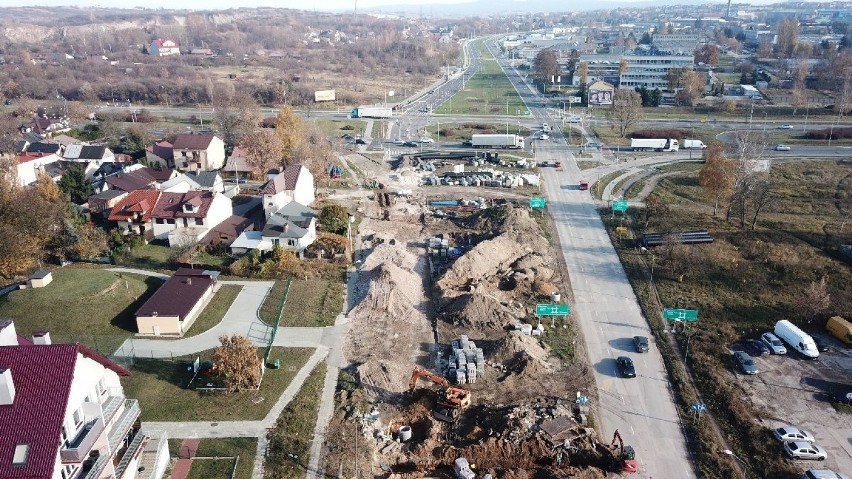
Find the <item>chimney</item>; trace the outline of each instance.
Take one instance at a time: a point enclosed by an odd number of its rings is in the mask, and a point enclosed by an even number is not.
[[[0,318],[0,346],[14,346],[18,345],[18,340],[16,330],[13,321],[9,319],[4,319]]]
[[[0,367],[0,406],[7,405],[13,405],[16,393],[11,371],[9,368]]]
[[[51,341],[50,335],[48,331],[35,331],[32,336],[32,340],[34,345],[48,345],[52,344]]]
[[[191,278],[187,278],[186,284],[189,285],[193,284],[191,282]]]

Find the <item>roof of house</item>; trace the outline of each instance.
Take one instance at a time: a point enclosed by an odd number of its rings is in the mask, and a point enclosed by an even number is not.
[[[108,190],[105,190],[89,197],[89,202],[92,202],[94,200],[109,200],[123,196],[128,194],[128,192],[121,190],[117,190],[112,189]]]
[[[205,218],[216,192],[204,191],[189,191],[185,193],[169,192],[162,192],[160,197],[156,204],[152,213],[152,217],[159,218]],[[185,212],[183,206],[186,202],[196,207],[196,211],[192,212]]]
[[[63,344],[41,345],[21,344],[17,346],[0,346],[0,369],[10,369],[16,392],[13,404],[0,407],[0,459],[0,477],[11,479],[20,478],[49,478],[53,476],[60,436],[74,374],[78,353],[95,361],[123,376],[130,375],[128,371],[80,344]],[[11,459],[18,444],[30,444],[25,465],[12,465]]]
[[[64,155],[65,158],[79,160],[99,160],[104,159],[107,155],[108,148],[105,146],[100,146],[77,144],[67,145]]]
[[[273,178],[268,181],[260,188],[259,193],[262,194],[275,194],[284,191],[290,191],[294,190],[299,177],[302,173],[304,167],[300,164],[293,164],[285,168],[284,171],[278,174]]]
[[[297,222],[286,219],[282,219],[277,222],[268,221],[262,232],[262,237],[295,238],[303,238],[308,232],[307,228],[303,227]]]
[[[18,163],[25,163],[36,159],[54,156],[55,160],[53,161],[58,161],[59,157],[53,154],[41,153],[33,153],[25,152],[17,155]]]
[[[184,173],[184,174],[196,182],[199,186],[208,188],[216,186],[217,182],[221,183],[221,178],[217,171],[192,171]]]
[[[198,269],[180,268],[136,311],[135,316],[177,316],[183,320],[216,280],[218,272]]]
[[[227,175],[228,173],[243,172],[252,172],[257,169],[248,163],[247,157],[247,153],[245,149],[241,147],[235,147],[231,155],[227,160],[225,167],[223,167],[221,171],[223,175]]]
[[[263,239],[262,231],[255,231],[244,231],[234,240],[230,246],[232,248],[257,249],[271,249],[271,242]]]
[[[143,213],[142,222],[146,223],[150,221],[151,216],[154,209],[162,192],[155,189],[139,190],[130,192],[127,196],[118,202],[112,209],[108,219],[111,221],[126,221],[132,218],[135,213],[139,212]]]
[[[63,145],[58,144],[41,142],[37,142],[28,145],[25,151],[29,153],[58,153]]]
[[[173,40],[169,39],[166,39],[158,38],[154,40],[153,39],[152,44],[158,45],[156,46],[161,47],[163,46],[165,42],[169,42],[173,43],[177,46],[177,42]]]
[[[67,135],[62,134],[52,137],[51,140],[54,144],[55,143],[66,146],[72,144],[77,144],[82,142],[80,140]]]
[[[311,208],[305,205],[303,205],[295,201],[291,201],[277,210],[273,216],[287,217],[293,220],[301,220],[316,217],[318,213],[317,210]]]
[[[165,140],[160,142],[155,142],[153,145],[146,147],[146,151],[151,153],[165,160],[169,160],[173,159],[173,145]]]
[[[161,190],[166,191],[177,185],[182,183],[186,183],[189,185],[189,189],[193,190],[198,189],[201,187],[193,178],[188,176],[185,174],[181,174],[166,181],[162,182],[160,186]]]
[[[177,136],[173,145],[173,149],[180,150],[206,150],[210,145],[215,136],[211,134],[182,134]]]
[[[106,177],[105,182],[114,188],[128,192],[137,190],[150,188],[157,180],[143,169],[127,172],[120,172]]]
[[[158,182],[163,182],[167,181],[172,178],[175,170],[171,168],[156,168],[144,167],[143,170],[145,171]]]
[[[234,215],[229,217],[222,222],[212,228],[203,239],[201,243],[218,243],[222,242],[222,236],[235,239],[246,230],[254,228],[255,222],[252,218],[248,218],[240,215]]]

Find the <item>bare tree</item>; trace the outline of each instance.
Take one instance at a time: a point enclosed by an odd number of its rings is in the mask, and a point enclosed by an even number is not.
[[[253,167],[262,173],[274,168],[279,168],[282,164],[284,153],[284,146],[276,132],[270,129],[260,129],[244,136],[240,145],[246,152],[246,161]]]
[[[221,96],[214,99],[214,119],[218,124],[224,140],[227,144],[237,145],[243,137],[258,128],[261,120],[257,103],[252,96],[244,92],[236,92],[232,97]]]
[[[644,228],[647,228],[652,218],[664,218],[670,210],[669,205],[662,200],[658,195],[651,193],[644,199],[644,215],[645,217]]]
[[[560,75],[560,68],[557,59],[556,52],[552,49],[548,48],[540,50],[534,59],[533,67],[536,75],[542,79],[546,85],[554,82],[556,76]]]
[[[798,43],[799,31],[799,21],[795,18],[785,18],[778,23],[777,30],[776,44],[777,48],[776,55],[780,58],[789,58],[793,55],[794,49]]]
[[[255,346],[250,339],[244,336],[234,334],[230,336],[224,335],[219,338],[220,344],[214,352],[214,363],[218,371],[224,376],[225,384],[229,392],[235,392],[247,389],[257,388],[260,384],[261,370],[261,363]]]
[[[813,320],[826,313],[829,309],[831,305],[831,299],[825,275],[818,281],[811,282],[808,287],[803,290],[801,295],[796,303],[796,309],[802,314],[803,318],[809,321]]]
[[[772,192],[772,182],[770,172],[764,172],[752,175],[750,180],[751,184],[749,188],[749,199],[750,205],[753,211],[751,225],[753,231],[756,227],[756,223],[760,213],[767,204],[771,198]]]
[[[724,155],[724,148],[722,144],[718,142],[712,142],[704,151],[704,155],[705,163],[699,173],[699,185],[704,189],[705,193],[713,202],[713,217],[717,215],[720,201],[724,198],[730,196],[734,181],[734,162],[727,159]]]
[[[642,107],[641,95],[637,92],[633,90],[621,89],[616,89],[614,94],[613,101],[609,114],[612,124],[612,129],[618,132],[620,137],[624,138],[628,130],[644,118],[644,113]]]

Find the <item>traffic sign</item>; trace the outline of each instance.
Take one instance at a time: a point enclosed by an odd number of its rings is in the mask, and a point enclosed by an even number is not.
[[[545,316],[568,315],[569,313],[569,306],[566,304],[537,304],[535,314],[539,316]]]
[[[628,204],[626,199],[617,199],[619,200],[614,200],[611,205],[612,211],[615,212],[615,211],[626,212],[627,208],[628,208]]]
[[[526,110],[524,114],[525,115],[529,116],[530,114],[531,116],[531,112],[530,110]]]
[[[545,198],[543,197],[531,197],[529,200],[529,206],[532,208],[544,208],[545,206]]]
[[[706,404],[696,402],[691,404],[691,409],[695,411],[701,412],[702,411],[706,411]]]
[[[574,97],[568,97],[569,103],[573,104],[577,103],[581,103],[582,98],[577,96],[572,96]]]
[[[678,320],[692,322],[696,322],[698,319],[698,311],[689,309],[680,309],[666,308],[663,312],[664,319],[673,320]]]
[[[616,232],[622,234],[626,234],[628,231],[627,227],[622,226],[618,226],[617,228],[616,226]]]

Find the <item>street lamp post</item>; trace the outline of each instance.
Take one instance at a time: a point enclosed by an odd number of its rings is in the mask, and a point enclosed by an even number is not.
[[[741,463],[743,466],[743,479],[747,479],[748,464],[731,450],[727,449],[724,449],[719,452],[726,455],[731,456]]]

